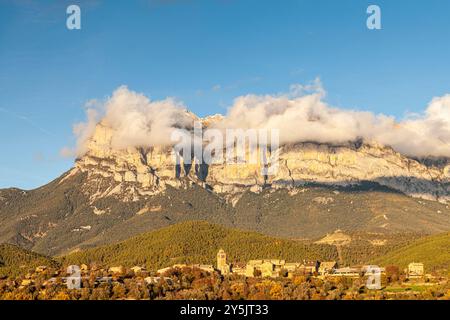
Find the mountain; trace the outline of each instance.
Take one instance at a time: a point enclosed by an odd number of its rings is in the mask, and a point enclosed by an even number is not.
[[[0,277],[5,276],[17,275],[21,273],[25,273],[41,265],[50,266],[57,266],[57,264],[54,260],[50,258],[36,253],[28,250],[23,249],[17,246],[9,244],[0,244]]]
[[[281,146],[279,151],[280,167],[274,176],[261,175],[261,164],[251,165],[245,164],[175,165],[170,147],[116,149],[112,142],[113,131],[100,122],[87,142],[85,153],[76,160],[74,168],[49,184],[34,190],[0,189],[0,241],[16,244],[43,254],[54,255],[124,240],[138,234],[189,220],[203,220],[231,227],[256,231],[267,235],[291,239],[317,239],[338,229],[348,232],[375,232],[381,239],[387,234],[412,233],[436,234],[450,230],[449,187],[449,162],[445,159],[412,159],[398,153],[390,148],[367,143],[349,143],[342,145],[303,143]],[[208,126],[215,119],[209,118],[203,121]]]
[[[131,200],[163,191],[168,186],[180,187],[178,178],[185,177],[202,184],[216,193],[228,195],[246,190],[260,191],[266,186],[273,188],[289,188],[301,186],[309,182],[332,185],[354,185],[369,181],[398,191],[411,196],[445,203],[450,201],[450,159],[425,159],[421,161],[404,156],[390,148],[373,143],[351,142],[341,145],[309,143],[285,144],[275,151],[279,156],[279,169],[272,175],[267,176],[261,171],[264,165],[261,161],[256,164],[222,163],[213,163],[209,166],[199,163],[189,155],[185,159],[181,156],[181,165],[175,165],[172,147],[129,148],[117,149],[114,144],[114,130],[99,122],[92,136],[86,143],[86,151],[81,158],[77,160],[76,166],[70,173],[87,172],[90,176],[109,177],[119,184],[135,183],[135,188],[129,188],[126,193],[127,199]],[[205,126],[211,124],[211,119],[207,118]],[[99,196],[101,194],[92,194],[92,200]],[[118,192],[118,186],[109,191]]]
[[[404,268],[411,262],[420,262],[424,263],[426,271],[430,272],[434,270],[450,269],[450,233],[445,233],[427,237],[422,239],[418,239],[410,244],[401,247],[388,253],[385,255],[375,259],[374,262],[383,265],[397,265]]]
[[[310,242],[279,239],[262,235],[257,233],[231,229],[201,221],[189,221],[137,236],[119,243],[72,253],[61,258],[62,262],[66,264],[97,263],[109,266],[122,265],[130,267],[137,265],[144,265],[153,270],[178,263],[187,263],[216,264],[216,256],[220,247],[226,251],[229,262],[246,262],[251,259],[264,258],[285,259],[289,261],[303,261],[303,259],[316,260],[336,260],[338,256],[335,247],[324,244],[315,244]]]
[[[448,208],[439,202],[415,199],[394,191],[369,184],[352,188],[309,185],[292,189],[266,189],[259,193],[247,191],[227,199],[205,189],[189,180],[180,180],[182,187],[177,188],[168,186],[164,192],[132,201],[121,199],[121,193],[104,196],[92,200],[89,194],[95,194],[101,186],[107,191],[115,182],[107,178],[100,178],[94,183],[87,173],[78,173],[71,176],[66,175],[41,188],[30,191],[10,190],[2,191],[3,203],[0,209],[0,241],[18,244],[38,252],[53,255],[77,249],[101,245],[126,239],[141,233],[188,220],[203,220],[228,226],[251,230],[278,237],[298,239],[314,239],[336,230],[373,232],[380,235],[405,232],[438,233],[450,230],[450,220]],[[92,193],[86,193],[91,187]],[[127,183],[130,188],[134,185]]]

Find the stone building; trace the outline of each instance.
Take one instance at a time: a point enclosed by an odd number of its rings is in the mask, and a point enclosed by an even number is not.
[[[423,263],[419,263],[413,262],[408,265],[408,277],[412,278],[417,277],[423,277],[424,275],[424,265]]]
[[[317,273],[319,269],[320,263],[319,261],[308,261],[304,260],[302,264],[300,264],[298,268],[295,271],[302,274],[312,274]]]
[[[337,262],[335,261],[325,261],[327,262],[322,262],[320,263],[318,271],[320,275],[323,275],[332,274],[337,267]]]
[[[200,269],[200,270],[208,272],[213,273],[215,269],[214,269],[213,265],[195,264],[175,264],[175,265],[157,270],[157,274],[162,275],[163,275],[170,270],[175,269],[191,268],[192,269]]]
[[[246,267],[248,266],[244,263],[233,263],[231,268],[231,272],[234,274],[238,275],[245,276],[246,272]]]
[[[245,276],[249,277],[253,277],[257,274],[259,274],[263,277],[276,277],[280,276],[281,272],[284,268],[286,264],[285,260],[273,259],[261,259],[259,260],[250,260],[247,265],[246,269]]]
[[[346,267],[342,268],[339,268],[334,270],[333,276],[337,276],[354,277],[359,277],[361,272],[362,271],[358,268]]]
[[[126,270],[125,269],[123,266],[113,266],[115,267],[111,267],[107,270],[111,273],[114,274],[121,274],[125,273]]]
[[[213,273],[215,270],[214,266],[212,265],[199,264],[196,264],[192,265],[192,268],[197,268],[203,271],[210,272],[208,273]]]
[[[146,270],[144,267],[138,266],[134,266],[131,268],[129,269],[134,272],[136,274],[143,272],[147,271]]]
[[[285,274],[287,272],[288,276],[290,273],[291,275],[296,272],[301,268],[302,264],[297,262],[294,262],[290,263],[285,263],[284,267],[283,265],[283,270]]]

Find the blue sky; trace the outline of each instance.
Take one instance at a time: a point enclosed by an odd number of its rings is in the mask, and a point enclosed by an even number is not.
[[[313,0],[295,1],[215,0],[69,1],[0,0],[0,188],[13,186],[28,189],[42,185],[57,177],[73,165],[73,159],[60,158],[59,151],[66,146],[73,146],[72,124],[84,120],[83,104],[93,98],[103,99],[122,84],[156,99],[172,96],[181,100],[194,112],[200,115],[224,113],[235,97],[249,93],[276,93],[288,91],[291,84],[306,83],[319,76],[327,92],[327,101],[334,106],[364,110],[394,115],[400,119],[406,112],[421,112],[433,97],[450,93],[450,2],[446,0],[387,1],[373,0]],[[378,4],[382,11],[382,30],[372,31],[366,28],[366,10],[369,4]],[[82,29],[69,31],[66,27],[66,7],[77,3],[81,8]]]

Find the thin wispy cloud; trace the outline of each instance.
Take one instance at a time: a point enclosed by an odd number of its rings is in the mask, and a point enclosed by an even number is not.
[[[9,116],[13,118],[21,121],[25,123],[30,125],[30,126],[44,134],[55,137],[53,136],[56,136],[51,132],[37,124],[37,123],[28,117],[20,114],[15,113],[5,108],[1,107],[0,108],[0,112]]]
[[[251,77],[234,81],[234,82],[227,84],[223,84],[217,83],[208,89],[204,90],[202,89],[196,90],[196,95],[202,95],[209,91],[214,92],[229,91],[245,87],[246,86],[259,82],[263,80],[263,77],[259,76],[253,76],[255,77]]]
[[[305,70],[302,68],[296,68],[292,70],[291,69],[290,75],[293,76],[297,76],[303,74]]]
[[[237,89],[253,84],[257,83],[263,80],[263,77],[259,76],[254,76],[252,77],[246,78],[235,81],[235,82],[228,85],[222,87],[226,90],[232,90]]]

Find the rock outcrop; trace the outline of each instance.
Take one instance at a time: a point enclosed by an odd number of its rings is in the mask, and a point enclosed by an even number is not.
[[[367,182],[374,182],[414,197],[446,203],[450,202],[450,161],[444,159],[437,165],[404,156],[391,148],[370,143],[349,143],[341,145],[333,145],[308,142],[279,146],[279,167],[275,175],[265,176],[262,169],[263,164],[212,164],[205,170],[198,164],[176,166],[174,156],[171,147],[129,148],[125,150],[118,150],[112,147],[111,142],[113,131],[103,124],[98,124],[94,134],[88,142],[86,154],[78,159],[72,173],[80,171],[88,173],[89,177],[111,177],[118,186],[134,186],[124,190],[132,190],[134,200],[140,196],[156,194],[162,191],[169,185],[176,187],[182,186],[182,180],[194,181],[219,194],[227,193],[232,194],[248,189],[257,192],[265,188],[294,188],[310,183],[330,185],[352,185]],[[215,119],[207,118],[203,123],[209,125]]]

